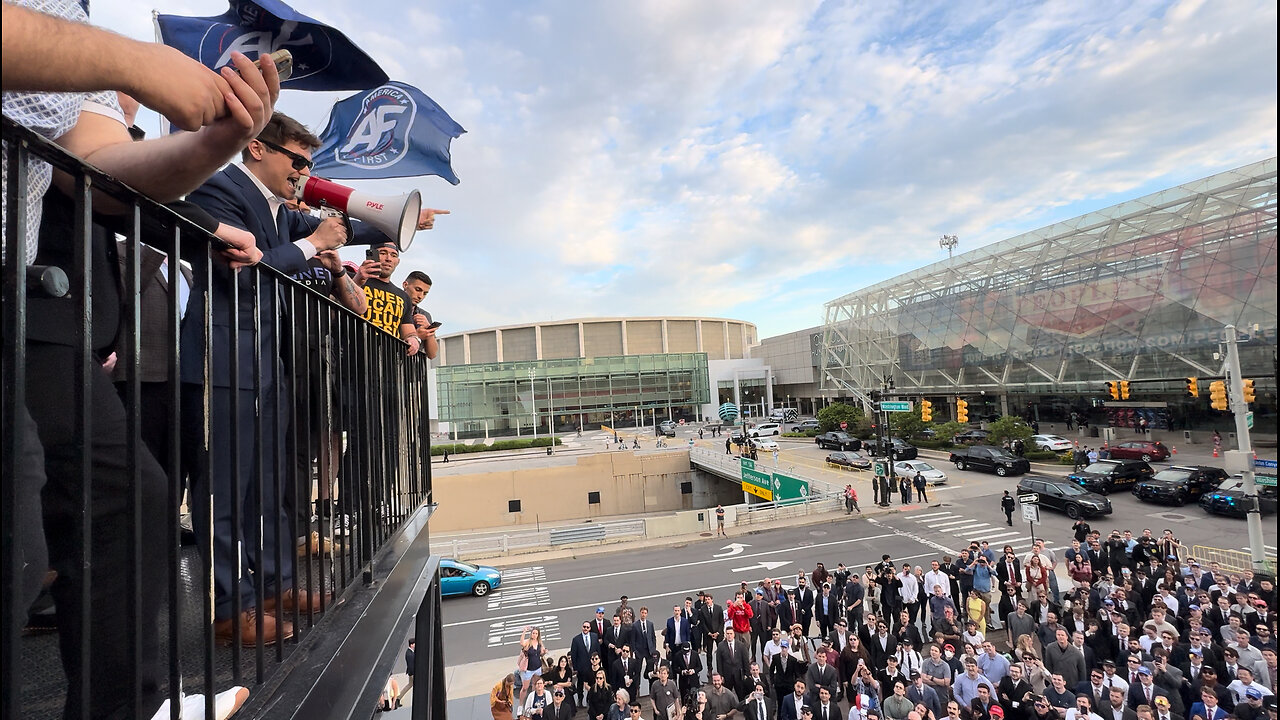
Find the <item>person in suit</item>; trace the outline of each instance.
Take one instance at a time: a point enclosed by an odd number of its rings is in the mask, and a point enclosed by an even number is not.
[[[906,697],[914,703],[922,704],[932,712],[935,719],[944,717],[942,702],[937,692],[931,687],[925,683],[922,674],[917,670],[913,670],[910,674],[910,684],[906,692]]]
[[[888,626],[884,620],[878,620],[876,626],[876,632],[865,646],[872,658],[875,667],[879,668],[884,667],[888,657],[894,656],[897,650],[897,639],[888,632]]]
[[[778,607],[778,613],[781,627],[788,632],[792,625],[800,623],[801,612],[800,609],[800,601],[794,589],[786,591],[785,596]]]
[[[670,659],[672,671],[677,679],[681,697],[685,699],[685,705],[691,704],[688,701],[697,689],[700,683],[699,676],[703,668],[699,653],[694,650],[691,643],[685,642],[675,651]]]
[[[775,695],[780,699],[788,695],[798,680],[803,680],[805,669],[804,664],[790,652],[790,642],[784,638],[781,642],[780,652],[772,657],[769,662],[768,667],[770,678],[775,690]]]
[[[716,663],[717,648],[724,634],[725,622],[725,615],[723,607],[715,603],[711,594],[702,594],[701,602],[696,607],[697,626],[702,630],[702,648],[706,657],[705,666],[709,672],[718,667]]]
[[[826,653],[818,651],[815,655],[815,662],[811,663],[807,669],[805,679],[806,685],[809,689],[809,695],[811,703],[817,703],[819,699],[819,692],[826,689],[832,698],[838,695],[840,684],[838,674],[834,666],[827,663]]]
[[[631,646],[635,660],[643,666],[641,672],[641,678],[650,678],[656,669],[654,659],[658,649],[656,638],[656,628],[654,622],[648,618],[648,607],[640,607],[639,616],[632,625]],[[636,688],[637,692],[639,688],[637,684]]]
[[[807,586],[806,581],[803,577],[798,580],[798,585],[795,591],[798,613],[795,621],[801,625],[803,632],[806,637],[810,635],[814,612],[814,595],[812,589]]]
[[[664,636],[664,646],[666,647],[669,659],[679,646],[687,642],[691,642],[691,625],[681,606],[673,606],[673,616],[667,620]]]
[[[772,609],[766,600],[762,588],[757,588],[754,592],[754,598],[750,603],[752,615],[750,622],[752,632],[751,655],[752,660],[764,659],[765,648],[771,637],[771,632],[773,625],[770,621],[770,614]]]
[[[617,659],[611,664],[611,674],[613,678],[612,686],[618,689],[626,690],[630,696],[638,697],[642,663],[632,656],[631,646],[625,642],[620,648],[617,654]]]
[[[780,696],[778,716],[781,720],[800,720],[804,714],[804,710],[810,706],[806,693],[807,687],[804,679],[798,679],[793,682],[790,692]]]
[[[1153,720],[1184,720],[1184,716],[1173,711],[1171,702],[1171,698],[1157,697],[1153,710]]]
[[[601,639],[602,650],[601,654],[605,667],[610,669],[611,674],[615,661],[619,658],[621,649],[625,646],[629,646],[631,632],[628,626],[622,625],[619,615],[614,615],[611,619],[611,624],[605,628],[605,632]],[[610,684],[617,688],[616,678],[610,674]]]
[[[209,443],[204,443],[204,331],[202,322],[183,322],[180,339],[184,446],[189,452],[193,494],[213,494],[212,517],[204,505],[197,502],[193,519],[198,533],[212,526],[212,537],[200,538],[199,547],[213,546],[215,636],[221,641],[253,645],[258,638],[273,643],[289,632],[265,618],[274,610],[276,589],[282,589],[282,611],[318,612],[321,594],[293,589],[293,551],[281,552],[286,562],[276,567],[277,545],[293,537],[284,508],[276,500],[283,472],[281,447],[287,422],[277,422],[275,411],[283,392],[279,339],[273,322],[262,322],[256,337],[253,330],[255,312],[272,319],[284,311],[273,283],[262,283],[256,297],[248,274],[234,275],[229,267],[214,264],[211,277],[205,274],[205,263],[196,263],[196,284],[186,318],[203,318],[207,298],[212,325]],[[307,272],[309,259],[322,251],[333,250],[349,242],[345,225],[339,217],[320,221],[283,206],[309,174],[311,153],[321,141],[296,120],[278,112],[241,152],[241,160],[217,172],[187,198],[221,223],[242,228],[254,236],[263,262],[288,275]],[[261,519],[251,512],[241,513],[242,527],[232,528],[233,505],[252,503],[261,490],[264,505]],[[353,221],[356,242],[370,244],[387,240],[378,229]],[[266,577],[266,605],[257,612],[253,586],[256,573]],[[232,638],[233,597],[238,597],[241,617],[240,638]],[[233,313],[238,315],[240,337],[237,351],[231,338]],[[260,540],[263,545],[263,567],[256,567],[257,554],[249,551]],[[231,377],[231,354],[238,351],[239,377]],[[232,307],[231,283],[239,283],[239,306]],[[233,497],[233,478],[239,468],[239,497]],[[255,422],[279,432],[255,433]],[[227,451],[238,444],[238,458]],[[257,457],[264,458],[260,472]]]
[[[765,694],[771,699],[775,699],[775,690],[774,685],[768,671],[767,665],[756,661],[752,661],[749,666],[744,681],[743,687],[748,693],[757,685],[763,685]]]
[[[594,680],[594,675],[591,665],[591,656],[600,652],[600,645],[598,636],[592,631],[592,626],[590,622],[583,622],[580,634],[575,635],[570,647],[570,655],[571,663],[578,680],[575,692],[578,707],[582,705],[587,690]]]
[[[1200,701],[1193,704],[1188,712],[1189,720],[1225,720],[1229,714],[1218,702],[1217,695],[1209,688],[1201,690]]]
[[[716,667],[722,676],[727,687],[739,696],[744,695],[742,683],[750,662],[750,656],[747,643],[737,637],[732,627],[724,629],[724,639],[717,650]]]
[[[544,708],[542,715],[542,720],[572,720],[575,714],[576,710],[575,706],[571,703],[565,701],[566,696],[565,691],[561,688],[557,688],[553,693],[553,704],[548,708]]]
[[[817,596],[815,603],[815,616],[818,623],[820,637],[827,637],[830,633],[841,614],[839,606],[839,597],[833,593],[830,585],[823,585],[821,594]]]
[[[757,682],[752,687],[752,691],[744,697],[738,709],[743,715],[746,720],[777,720],[779,716],[776,702],[772,698],[769,683]]]

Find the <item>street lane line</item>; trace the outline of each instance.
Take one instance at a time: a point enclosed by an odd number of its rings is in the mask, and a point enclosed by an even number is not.
[[[990,528],[994,527],[988,523],[984,522],[974,522],[970,524],[959,526],[954,526],[947,529],[947,532],[961,531],[965,531],[979,529]]]
[[[629,603],[672,597],[684,598],[701,590],[712,590],[719,591],[740,588],[740,581],[711,587],[703,585],[687,589],[675,590],[642,596],[628,596]],[[611,599],[555,608],[547,608],[542,611],[548,615],[562,613],[573,610],[591,609],[617,600]],[[476,619],[446,623],[441,626],[447,628],[487,623],[493,624],[509,619],[504,617],[484,617]],[[938,557],[937,551],[896,558],[894,560],[907,560],[928,557]],[[880,558],[876,556],[858,564],[867,565],[879,562]],[[620,573],[615,573],[604,577],[611,577]],[[665,628],[665,617],[661,621]]]
[[[799,551],[806,551],[817,548],[855,543],[892,537],[894,533],[886,533],[872,536],[804,545],[735,556],[644,568],[614,571],[607,573],[544,581],[542,585],[550,585],[616,577],[629,574],[644,573],[725,562],[739,562],[746,559]],[[681,548],[682,552],[689,548]]]
[[[974,520],[970,518],[955,518],[936,523],[925,523],[926,527],[937,530],[944,529],[952,526],[963,525],[974,522]]]
[[[934,512],[936,513],[916,514],[906,515],[905,517],[912,520],[919,521],[923,519],[938,516],[948,516],[953,514],[949,512]]]

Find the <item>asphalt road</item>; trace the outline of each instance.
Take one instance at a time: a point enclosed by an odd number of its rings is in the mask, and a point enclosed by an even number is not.
[[[701,590],[711,591],[721,605],[744,581],[753,587],[761,577],[780,577],[792,585],[797,571],[810,571],[818,560],[833,570],[839,561],[859,570],[888,553],[897,561],[923,565],[947,551],[954,552],[971,540],[988,540],[997,548],[1009,543],[1020,555],[1030,547],[1033,532],[1057,549],[1070,545],[1070,519],[1053,511],[1040,510],[1041,524],[1031,528],[1015,514],[1014,527],[1007,526],[999,503],[1002,491],[1016,487],[1016,479],[975,472],[958,472],[943,459],[932,462],[950,476],[946,485],[929,489],[930,504],[909,506],[903,512],[874,518],[844,518],[815,525],[767,530],[733,540],[701,538],[674,547],[637,549],[541,564],[519,564],[505,568],[503,587],[484,598],[449,598],[444,601],[445,646],[452,665],[511,656],[524,626],[538,625],[550,649],[565,648],[582,621],[592,618],[595,606],[604,606],[609,617],[625,594],[634,608],[649,606],[651,618],[662,627],[673,605]],[[1098,530],[1151,528],[1157,536],[1166,526],[1186,544],[1241,549],[1248,545],[1245,521],[1206,515],[1195,504],[1179,508],[1141,503],[1126,491],[1111,495],[1114,515],[1090,521]],[[808,440],[780,440],[779,466],[842,484],[854,482],[864,507],[871,502],[868,475],[827,470],[823,461],[827,453]],[[1264,540],[1274,553],[1277,534],[1273,517],[1264,521]],[[677,441],[683,444],[697,429],[681,428]],[[700,444],[723,444],[723,439],[706,437]],[[1178,461],[1206,461],[1184,453]],[[772,459],[762,453],[761,462],[772,465]]]

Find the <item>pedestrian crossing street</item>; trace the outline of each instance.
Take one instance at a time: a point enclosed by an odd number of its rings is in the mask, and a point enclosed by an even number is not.
[[[964,541],[964,544],[956,544],[957,548],[964,546],[969,540],[988,541],[993,549],[998,551],[1006,545],[1010,546],[1020,555],[1031,550],[1032,539],[1027,529],[1003,524],[996,525],[970,517],[958,512],[939,510],[935,508],[927,508],[922,512],[908,513],[902,517],[918,527],[954,536]],[[1050,545],[1050,549],[1059,550],[1064,548]]]

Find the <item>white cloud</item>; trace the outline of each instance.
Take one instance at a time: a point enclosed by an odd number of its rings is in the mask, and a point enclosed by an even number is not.
[[[453,188],[435,178],[375,183],[382,193],[420,186],[429,204],[454,210],[406,254],[404,267],[421,266],[434,276],[431,310],[454,331],[492,324],[598,314],[702,314],[739,317],[758,323],[764,336],[821,322],[822,302],[942,256],[936,240],[944,232],[960,234],[963,251],[1063,218],[1062,209],[1115,203],[1158,181],[1173,184],[1276,154],[1276,5],[1260,1],[994,4],[970,0],[954,3],[687,2],[474,4],[425,6],[380,2],[353,5],[321,0],[304,11],[337,24],[395,75],[430,94],[470,131],[453,143],[454,167],[464,182]],[[150,39],[146,12],[105,0],[92,6],[112,26]],[[282,107],[319,126],[333,97],[288,93]],[[186,1],[181,12],[214,15],[223,6]]]

